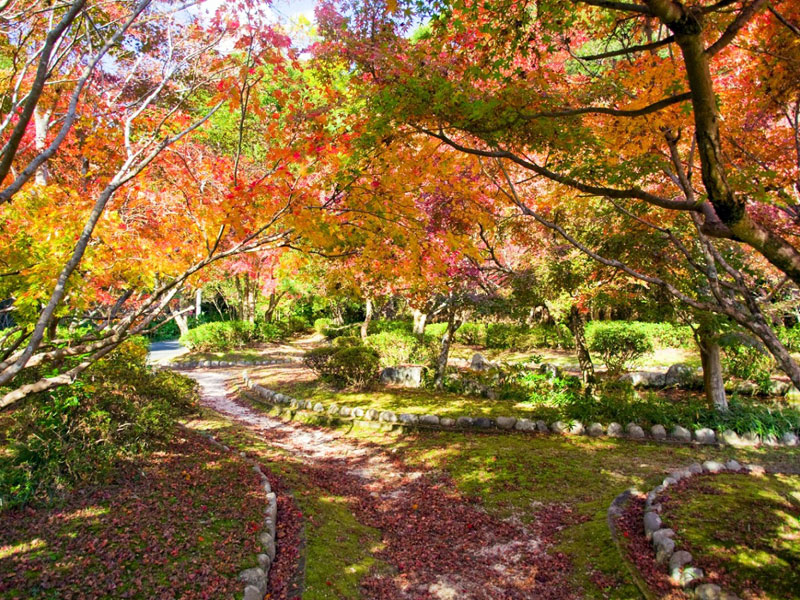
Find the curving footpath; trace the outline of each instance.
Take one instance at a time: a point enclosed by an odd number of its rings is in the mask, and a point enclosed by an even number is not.
[[[206,406],[225,415],[269,444],[299,456],[314,483],[334,495],[345,498],[352,513],[361,523],[381,530],[383,547],[378,557],[393,567],[390,572],[371,572],[361,582],[366,597],[390,600],[428,598],[434,600],[476,599],[569,599],[581,597],[580,591],[571,589],[567,579],[571,564],[564,555],[550,551],[555,534],[564,523],[549,521],[524,525],[515,520],[500,520],[490,516],[477,504],[461,496],[452,481],[441,472],[412,469],[381,447],[348,439],[338,432],[305,426],[273,418],[255,410],[234,397],[226,386],[234,372],[204,371],[187,373],[201,385],[201,401]]]

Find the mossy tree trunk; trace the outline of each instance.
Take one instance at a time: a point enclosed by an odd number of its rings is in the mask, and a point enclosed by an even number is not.
[[[585,322],[577,307],[573,305],[570,309],[567,319],[567,325],[574,338],[576,346],[576,352],[580,368],[582,381],[586,384],[591,384],[595,383],[595,373],[591,357],[586,344],[585,331]]]

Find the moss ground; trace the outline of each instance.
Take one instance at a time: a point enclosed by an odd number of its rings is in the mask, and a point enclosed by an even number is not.
[[[472,434],[452,432],[412,432],[402,435],[397,431],[382,431],[341,422],[339,426],[350,436],[383,445],[410,464],[442,471],[450,475],[463,493],[477,500],[493,515],[534,523],[547,520],[554,513],[567,514],[567,525],[556,534],[557,544],[551,551],[566,553],[573,563],[573,582],[589,598],[629,599],[638,597],[638,591],[621,562],[606,526],[606,510],[615,496],[629,487],[647,489],[654,486],[671,470],[701,460],[735,458],[741,462],[755,462],[785,468],[800,463],[800,449],[784,449],[767,452],[759,449],[705,448],[639,443],[623,440],[544,436]],[[256,402],[257,408],[313,424],[326,422],[325,418],[306,412],[293,413]]]
[[[775,600],[797,596],[800,586],[800,475],[772,475],[757,477],[740,474],[722,474],[695,478],[675,492],[665,504],[664,521],[676,531],[678,545],[689,550],[699,566],[712,576],[723,577],[723,587],[746,597]]]

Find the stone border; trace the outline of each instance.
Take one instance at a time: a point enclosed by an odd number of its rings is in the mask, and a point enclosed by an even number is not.
[[[326,407],[323,403],[296,399],[255,384],[246,372],[242,374],[245,387],[270,403],[288,405],[295,410],[307,410],[332,416],[406,426],[439,429],[463,429],[485,431],[493,430],[547,433],[566,435],[587,435],[593,437],[623,437],[628,439],[703,445],[717,444],[738,447],[765,445],[773,447],[782,446],[793,447],[798,445],[798,436],[793,432],[786,432],[779,441],[773,436],[762,440],[756,433],[740,436],[729,429],[718,435],[711,429],[702,427],[693,431],[677,425],[668,433],[664,425],[655,425],[650,428],[648,437],[641,426],[631,422],[625,427],[617,423],[611,423],[606,427],[599,423],[593,423],[586,427],[578,421],[567,422],[557,421],[549,425],[544,421],[532,421],[528,419],[502,416],[496,418],[461,416],[456,419],[428,414],[401,413],[397,414],[391,411],[381,411],[371,408],[341,406],[335,403]]]
[[[271,565],[275,558],[276,548],[277,498],[266,476],[257,462],[247,457],[246,452],[238,452],[239,456],[259,475],[267,501],[267,506],[263,523],[265,528],[259,533],[258,540],[264,551],[257,555],[258,566],[246,569],[239,574],[239,579],[244,583],[243,600],[263,600],[267,592],[268,578]],[[202,431],[190,430],[204,437],[214,445],[228,452],[234,452],[230,447],[217,440],[213,435]]]
[[[296,363],[301,361],[299,359],[287,358],[272,359],[257,361],[230,361],[210,360],[186,361],[173,363],[166,365],[169,368],[180,370],[199,368],[230,367],[247,367]]]
[[[765,467],[749,464],[743,466],[735,460],[731,459],[724,464],[716,461],[706,461],[702,464],[695,463],[685,468],[674,471],[657,486],[647,493],[644,510],[643,523],[646,538],[650,540],[656,554],[656,562],[668,565],[671,581],[679,586],[699,600],[740,600],[736,594],[722,590],[718,585],[710,583],[700,584],[691,591],[687,590],[693,582],[704,577],[703,570],[692,566],[693,556],[686,550],[678,550],[673,539],[675,533],[672,529],[663,527],[660,515],[662,508],[657,496],[671,485],[699,474],[713,474],[727,472],[760,476],[766,473]]]

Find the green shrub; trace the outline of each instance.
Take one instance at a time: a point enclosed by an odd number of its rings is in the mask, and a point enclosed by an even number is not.
[[[724,351],[724,355],[722,361],[723,367],[728,374],[741,379],[755,382],[763,393],[768,393],[771,387],[771,376],[775,366],[774,358],[759,344],[747,337],[735,334],[730,334],[722,337],[720,343]]]
[[[421,343],[413,334],[400,331],[387,330],[380,333],[368,336],[364,341],[365,345],[378,353],[382,367],[395,366],[406,363],[425,363],[430,362],[429,346],[425,342]]]
[[[325,334],[327,330],[331,327],[332,320],[328,318],[319,318],[314,321],[313,326],[314,331],[321,334]]]
[[[591,321],[586,326],[586,338],[592,337],[596,329],[601,329],[608,326],[620,325],[642,333],[648,340],[653,348],[694,348],[694,339],[691,328],[687,326],[680,326],[665,322],[617,321]]]
[[[333,354],[327,365],[330,372],[329,377],[337,384],[360,389],[368,387],[376,381],[379,375],[380,357],[374,350],[363,346],[355,346],[341,349]]]
[[[598,322],[587,334],[589,349],[599,355],[606,366],[610,375],[614,376],[619,374],[631,363],[645,354],[652,351],[652,345],[646,334],[636,327],[623,322]]]
[[[455,341],[461,343],[469,345],[482,346],[486,346],[487,329],[486,325],[482,323],[466,322],[457,330],[455,337]]]
[[[353,347],[363,345],[362,341],[359,337],[351,336],[341,336],[333,339],[331,343],[334,348],[340,348]]]
[[[282,329],[279,325],[264,322],[254,323],[243,321],[208,322],[191,330],[180,338],[181,343],[194,351],[207,352],[220,352],[247,347],[262,342],[272,341],[281,337]]]
[[[303,360],[305,365],[319,374],[321,378],[335,385],[359,388],[367,387],[376,381],[379,374],[380,361],[377,352],[360,344],[341,347],[326,346],[313,349],[305,353]]]
[[[777,333],[780,340],[790,352],[800,352],[800,325],[797,325],[791,328],[782,327],[778,328]]]
[[[99,482],[111,475],[118,460],[157,447],[170,438],[177,418],[195,409],[197,400],[196,384],[190,379],[169,371],[152,372],[145,364],[147,346],[143,338],[129,341],[85,371],[73,385],[29,397],[12,415],[10,428],[6,433],[11,451],[0,459],[0,508],[58,496],[75,484]]]

